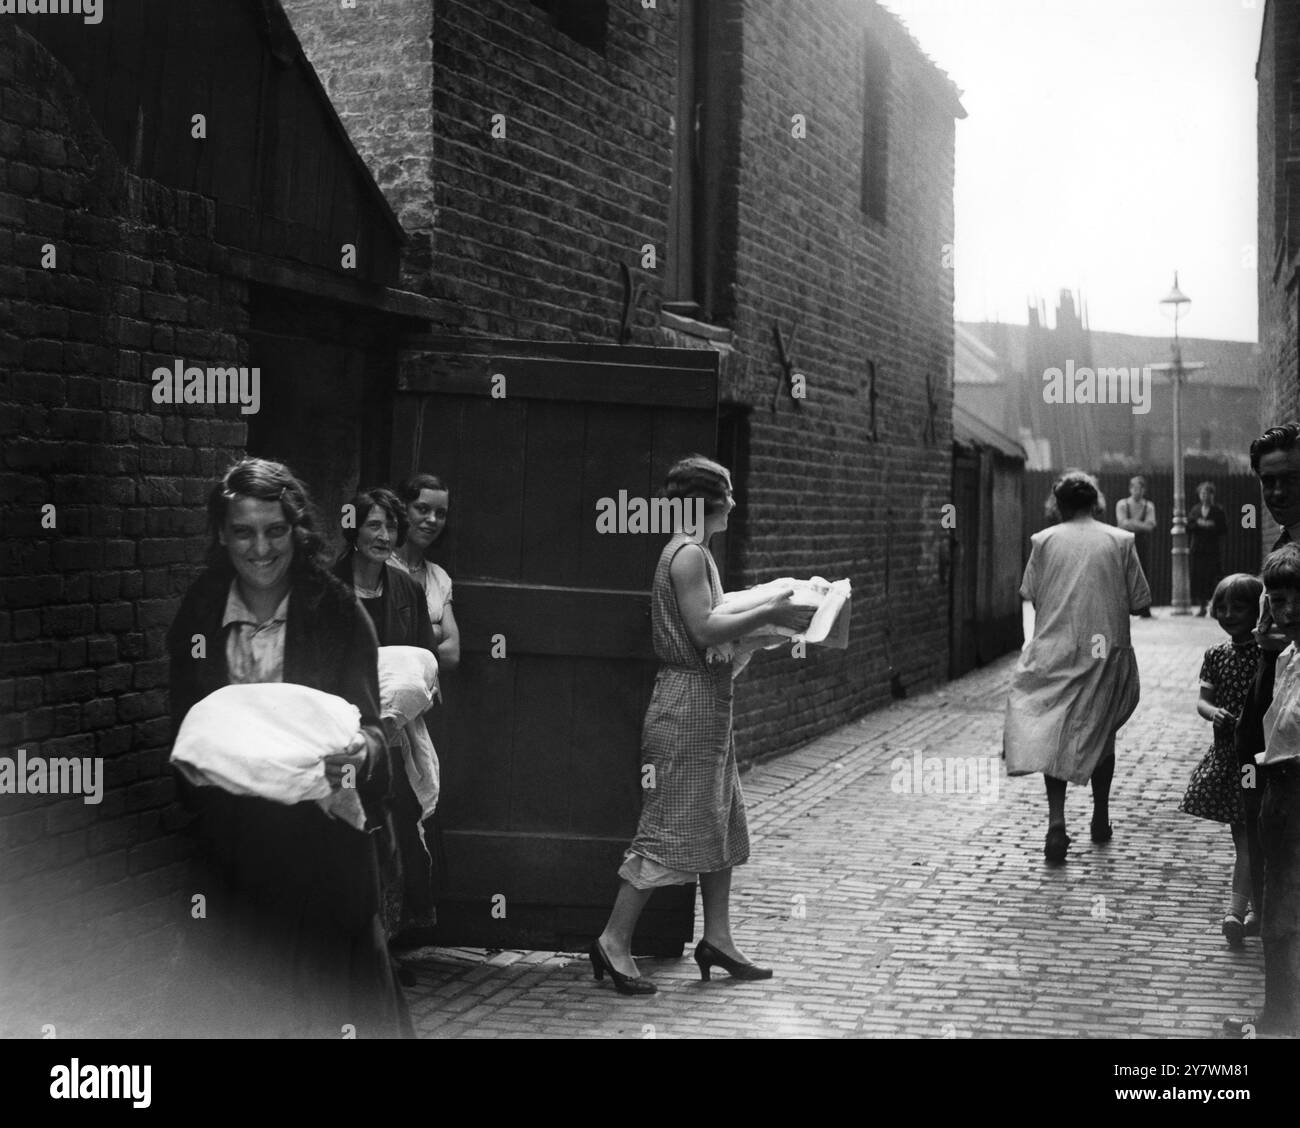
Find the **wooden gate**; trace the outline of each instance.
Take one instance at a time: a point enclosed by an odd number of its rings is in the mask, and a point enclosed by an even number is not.
[[[617,887],[616,871],[640,810],[640,727],[654,678],[648,592],[665,535],[598,533],[598,501],[656,497],[667,468],[687,452],[713,454],[716,440],[718,355],[711,350],[680,350],[426,337],[410,344],[401,361],[394,415],[392,478],[423,470],[443,477],[451,491],[449,527],[438,558],[452,575],[463,649],[460,671],[447,679],[441,805],[448,874],[437,925],[440,944],[573,950],[586,945],[602,928]],[[656,892],[638,929],[637,952],[677,956],[693,932],[694,886]]]

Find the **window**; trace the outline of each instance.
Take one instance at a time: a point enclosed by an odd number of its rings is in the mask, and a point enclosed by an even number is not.
[[[863,212],[875,221],[884,222],[886,217],[887,180],[889,61],[888,56],[878,42],[868,34],[864,52],[864,83],[861,206]]]
[[[605,41],[608,12],[608,0],[532,0],[533,4],[547,13],[553,26],[559,31],[585,47],[603,55],[605,51]]]

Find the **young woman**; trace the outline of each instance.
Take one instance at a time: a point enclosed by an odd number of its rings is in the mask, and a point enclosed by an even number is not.
[[[406,537],[389,562],[406,572],[421,585],[425,593],[429,617],[434,630],[440,671],[451,672],[459,663],[459,632],[452,606],[452,582],[447,572],[438,565],[426,559],[426,553],[441,537],[446,527],[450,492],[439,478],[430,474],[415,474],[396,491],[404,504],[407,527]]]
[[[406,529],[403,539],[388,560],[388,565],[407,574],[423,591],[427,615],[431,628],[440,675],[450,673],[458,667],[460,659],[460,635],[453,608],[453,591],[451,578],[443,568],[426,558],[426,554],[441,538],[447,526],[450,493],[442,480],[431,474],[418,473],[406,480],[396,491],[403,506]],[[422,913],[431,924],[407,927],[394,944],[401,947],[434,943],[433,923],[436,919],[436,906],[446,882],[446,854],[443,842],[440,812],[436,811],[425,823],[425,839],[431,860],[429,871],[432,899]],[[433,743],[440,752],[446,750],[448,725],[443,710],[425,716]]]
[[[653,767],[654,786],[646,787],[638,830],[619,871],[620,887],[608,924],[589,950],[596,979],[608,972],[620,994],[650,994],[656,986],[641,979],[630,952],[634,926],[655,887],[699,881],[703,898],[704,936],[694,954],[704,979],[716,964],[741,979],[764,979],[773,973],[746,960],[732,938],[729,914],[731,870],[748,859],[749,841],[732,735],[732,671],[730,662],[706,663],[706,648],[735,639],[767,624],[801,630],[809,624],[813,609],[792,605],[788,591],[749,611],[723,614],[714,610],[724,592],[707,542],[725,527],[734,504],[728,469],[698,454],[675,463],[666,477],[665,496],[703,502],[704,522],[691,536],[678,530],[662,551],[651,592],[653,645],[661,665],[643,725],[643,762]]]
[[[190,887],[204,898],[202,915],[189,911],[183,1021],[189,1031],[221,1036],[411,1037],[410,1021],[390,964],[379,917],[379,881],[373,836],[327,816],[314,801],[287,805],[207,787],[179,788],[198,814],[199,866]],[[315,526],[307,491],[284,464],[245,458],[230,469],[209,495],[210,566],[187,591],[169,634],[172,717],[177,730],[194,703],[225,685],[268,682],[296,683],[343,698],[358,707],[361,728],[347,749],[326,759],[326,777],[334,788],[352,781],[371,817],[379,812],[389,783],[388,756],[380,726],[376,637],[356,598],[323,568],[326,546]]]
[[[406,529],[405,507],[393,492],[383,487],[361,491],[352,501],[355,523],[342,529],[350,550],[336,564],[334,574],[355,592],[374,625],[380,646],[415,646],[436,654],[437,641],[427,613],[425,594],[419,584],[402,570],[387,566]],[[420,836],[421,805],[410,783],[402,756],[392,755],[390,765],[392,783],[388,797],[396,856],[382,873],[384,926],[393,947],[398,949],[431,940],[435,919],[432,860]],[[393,751],[398,734],[387,718],[385,734]],[[399,967],[399,978],[409,974]]]

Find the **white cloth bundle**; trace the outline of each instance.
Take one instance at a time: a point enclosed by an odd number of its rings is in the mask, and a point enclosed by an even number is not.
[[[796,641],[844,650],[848,644],[850,617],[851,582],[847,579],[832,582],[816,576],[806,580],[782,578],[741,591],[725,593],[714,611],[739,612],[753,609],[786,590],[792,591],[791,604],[816,608],[808,628],[803,632],[766,624],[737,640],[709,648],[706,655],[708,661],[725,661],[740,658],[759,649],[771,649]]]
[[[401,755],[410,784],[421,805],[422,819],[434,813],[440,792],[440,767],[434,747],[421,717],[431,706],[439,691],[436,656],[424,648],[408,646],[386,646],[378,648],[381,715],[395,718],[401,723],[396,743]]]
[[[324,757],[344,752],[362,727],[357,707],[340,697],[293,683],[257,683],[225,686],[199,701],[188,712],[176,737],[170,759],[190,782],[200,786],[215,786],[232,794],[258,797],[285,804],[315,800],[326,813],[363,831],[366,818],[355,786],[332,790],[325,774]]]
[[[1278,656],[1275,674],[1274,691],[1272,701],[1263,719],[1265,751],[1255,755],[1257,764],[1268,765],[1300,758],[1300,656],[1295,645],[1291,644]]]

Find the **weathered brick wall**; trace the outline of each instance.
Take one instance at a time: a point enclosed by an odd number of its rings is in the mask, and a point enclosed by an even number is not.
[[[1300,417],[1300,326],[1298,322],[1295,248],[1300,231],[1287,231],[1288,193],[1286,161],[1292,154],[1292,92],[1300,59],[1300,14],[1292,4],[1273,2],[1267,5],[1257,72],[1258,96],[1257,136],[1258,140],[1259,273],[1260,407],[1261,430],[1279,422]],[[1261,525],[1265,549],[1276,539],[1277,529],[1265,509]],[[1293,194],[1300,191],[1293,174]],[[1300,98],[1294,107],[1300,112]]]
[[[848,653],[814,652],[803,662],[761,657],[742,683],[737,715],[742,756],[786,749],[889,698],[884,626],[905,685],[916,687],[943,677],[947,663],[946,531],[939,525],[951,478],[952,280],[943,258],[952,237],[954,110],[951,92],[898,24],[873,5],[846,0],[796,7],[773,0],[707,0],[727,6],[710,64],[735,81],[727,144],[740,148],[719,208],[720,272],[716,316],[734,335],[723,370],[723,400],[750,409],[746,516],[734,582],[755,582],[790,573],[851,577],[856,588],[854,641]],[[535,339],[615,339],[622,297],[617,264],[624,261],[647,292],[636,320],[638,341],[677,345],[703,342],[656,325],[666,275],[638,269],[642,243],[668,244],[679,6],[610,3],[603,56],[562,35],[528,0],[437,0],[433,7],[433,175],[436,209],[431,276],[413,285],[457,305],[466,332]],[[293,23],[380,183],[399,207],[400,169],[375,160],[376,137],[391,139],[403,116],[346,79],[414,51],[404,3],[359,0],[356,12],[290,0]],[[885,221],[870,220],[860,211],[866,23],[892,60],[888,100],[889,178]],[[799,329],[793,359],[808,381],[808,400],[767,409],[779,371],[772,322]],[[876,431],[870,435],[867,362],[877,367]],[[408,114],[407,153],[421,153],[423,120]],[[808,137],[793,138],[791,115],[806,114]],[[491,137],[493,114],[504,114],[506,137]],[[797,682],[799,693],[777,693],[782,678]],[[890,544],[890,588],[884,588],[885,544]],[[409,99],[404,83],[391,95],[392,107]]]
[[[313,62],[354,145],[376,176],[410,240],[404,251],[405,283],[415,290],[427,289],[432,278],[432,246],[437,210],[432,169],[432,44],[435,4],[428,0],[358,0],[357,8],[345,8],[335,0],[280,0],[309,59]]]
[[[676,57],[674,3],[644,11],[639,3],[611,2],[604,56],[557,31],[541,8],[525,0],[360,0],[356,9],[338,10],[317,0],[286,0],[285,10],[363,156],[409,231],[432,241],[428,268],[415,256],[406,261],[407,285],[447,301],[457,312],[448,325],[474,333],[538,339],[616,339],[623,291],[617,263],[626,263],[652,294],[647,309],[661,296],[661,275],[638,271],[643,243],[665,247],[670,187],[671,105]],[[505,137],[492,137],[494,114],[503,116]],[[397,82],[388,69],[396,57],[404,60]],[[432,31],[431,68],[424,63]]]
[[[944,248],[953,241],[953,107],[937,88],[936,74],[895,21],[853,0],[795,7],[768,0],[744,3],[740,216],[735,359],[723,394],[752,405],[746,580],[762,581],[790,572],[852,578],[854,627],[848,653],[812,650],[802,662],[783,657],[756,664],[741,682],[737,705],[738,740],[753,754],[790,746],[889,700],[886,628],[904,685],[914,688],[946,676],[948,648],[946,542],[940,519],[951,490],[952,271],[944,267]],[[887,215],[881,224],[860,211],[864,56],[864,15],[889,59]],[[808,399],[799,405],[783,396],[775,415],[768,407],[779,370],[772,323],[789,332],[798,323],[794,362],[808,380]],[[871,436],[867,362],[877,367],[876,437]],[[807,138],[792,136],[793,114],[806,114]],[[928,377],[935,406],[932,433],[926,387]],[[792,681],[800,691],[793,697],[780,688]],[[888,547],[890,580],[886,593],[884,571]]]
[[[0,515],[5,534],[0,569],[0,746],[7,757],[103,757],[105,788],[101,804],[48,795],[0,796],[0,832],[4,969],[0,1030],[34,1036],[45,1022],[66,1034],[93,1020],[98,1000],[137,997],[141,987],[128,972],[146,969],[155,984],[169,929],[184,912],[185,847],[166,763],[170,738],[164,634],[202,556],[205,493],[219,470],[241,451],[246,428],[237,407],[159,406],[151,401],[151,371],[180,357],[198,363],[240,364],[239,330],[246,322],[244,287],[214,272],[211,203],[129,176],[105,142],[64,70],[33,40],[6,21],[0,24],[0,423],[4,460]],[[41,267],[46,243],[57,251],[54,268]],[[42,506],[54,505],[54,528],[42,527]]]

